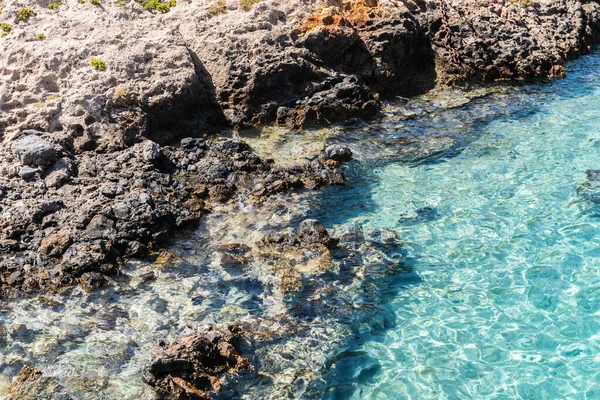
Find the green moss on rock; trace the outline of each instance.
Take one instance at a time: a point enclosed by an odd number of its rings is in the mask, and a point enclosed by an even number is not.
[[[91,60],[91,64],[94,69],[98,71],[103,71],[106,69],[106,65],[105,62],[100,59],[96,58],[92,58]]]
[[[246,11],[250,10],[250,9],[253,5],[258,3],[262,1],[263,0],[240,0],[239,4],[242,9]]]
[[[16,16],[18,21],[25,21],[29,19],[31,17],[35,15],[34,11],[30,8],[25,7],[20,9],[20,10],[16,12]]]

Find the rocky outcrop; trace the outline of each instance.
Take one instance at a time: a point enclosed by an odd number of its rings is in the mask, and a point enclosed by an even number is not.
[[[81,155],[74,153],[72,144],[67,139],[35,131],[27,131],[13,142],[15,146],[0,149],[0,188],[0,248],[4,255],[0,259],[0,290],[5,293],[14,289],[30,291],[40,288],[60,288],[79,283],[86,291],[98,288],[118,271],[118,265],[126,257],[139,257],[159,248],[171,238],[173,231],[194,225],[215,204],[241,199],[259,204],[270,195],[287,190],[312,189],[334,184],[342,184],[344,180],[339,163],[323,154],[298,166],[285,168],[277,167],[272,160],[261,160],[246,143],[232,139],[184,139],[178,147],[163,146],[147,141],[120,151],[103,154],[92,152]],[[21,175],[24,161],[35,167],[35,172],[26,178]],[[59,172],[59,179],[51,178]]]
[[[336,122],[355,117],[366,118],[378,113],[381,96],[418,94],[440,83],[491,82],[501,80],[561,76],[565,61],[587,51],[599,38],[599,4],[589,0],[480,1],[472,0],[264,0],[242,8],[237,0],[224,2],[180,0],[175,6],[162,5],[164,13],[145,9],[135,1],[95,4],[68,0],[53,10],[34,5],[34,15],[20,22],[15,16],[21,5],[15,0],[6,0],[0,20],[7,24],[4,37],[0,39],[0,74],[4,83],[0,88],[0,135],[30,129],[68,134],[77,151],[122,149],[147,137],[161,145],[178,137],[195,136],[226,125],[241,128],[274,121],[295,127]],[[103,63],[91,65],[92,57]]]
[[[589,51],[592,45],[598,43],[598,24],[600,20],[599,5],[596,1],[579,0],[555,1],[551,0],[474,2],[470,1],[430,1],[410,0],[406,3],[431,41],[435,52],[438,79],[447,83],[465,83],[471,81],[489,82],[563,76],[565,62]],[[458,63],[452,61],[455,52]],[[432,13],[432,7],[438,11]],[[442,8],[441,3],[447,4]]]
[[[18,2],[6,0],[0,20],[10,25],[0,40],[2,84],[0,88],[0,248],[5,255],[0,262],[2,286],[30,290],[41,286],[60,287],[80,281],[87,290],[101,286],[105,277],[115,273],[123,256],[139,256],[167,241],[174,230],[195,223],[212,205],[243,195],[258,204],[273,193],[302,188],[311,189],[344,182],[338,163],[348,159],[352,153],[335,147],[299,166],[282,168],[257,157],[245,143],[226,139],[194,139],[222,126],[246,127],[274,121],[296,127],[375,115],[380,108],[382,96],[423,92],[440,81],[448,83],[485,82],[561,75],[563,62],[587,51],[598,39],[599,6],[595,1],[565,0],[524,1],[392,0],[264,0],[243,8],[234,0],[222,3],[180,1],[164,13],[145,9],[134,1],[96,5],[69,0],[53,10],[34,5],[32,17],[17,20]],[[185,136],[178,147],[165,145]]]
[[[240,300],[239,309],[250,308],[258,312],[229,314],[220,318],[234,318],[236,324],[228,328],[189,322],[182,335],[166,343],[160,339],[155,358],[145,367],[144,381],[158,389],[185,398],[208,394],[215,398],[322,398],[322,393],[315,389],[323,370],[339,348],[357,334],[351,327],[355,323],[365,328],[373,319],[381,323],[381,304],[376,300],[389,295],[392,286],[407,283],[398,277],[411,272],[409,268],[403,265],[402,244],[397,232],[377,229],[363,229],[353,226],[337,226],[327,230],[315,219],[304,219],[293,228],[271,230],[256,242],[248,241],[249,237],[216,233],[217,237],[234,239],[226,242],[216,241],[208,245],[207,251],[212,254],[211,267],[221,286],[233,291],[251,285],[254,295],[250,304]],[[217,291],[209,285],[209,300]],[[215,365],[221,368],[221,373],[210,372]],[[221,226],[226,231],[228,225],[240,223],[236,220]],[[231,344],[222,352],[223,340]],[[234,333],[235,339],[231,342],[229,332]],[[199,383],[193,385],[195,373]],[[252,391],[260,386],[259,395]]]
[[[241,338],[241,331],[238,326],[232,325],[227,327],[209,326],[178,337],[168,344],[161,342],[155,359],[144,369],[143,380],[160,392],[170,395],[177,399],[203,400],[210,399],[208,392],[218,392],[227,379],[238,373],[251,370],[252,367],[247,359],[241,356],[238,349]]]

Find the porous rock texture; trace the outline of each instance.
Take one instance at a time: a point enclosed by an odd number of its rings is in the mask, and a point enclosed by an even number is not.
[[[208,392],[220,390],[221,382],[227,380],[228,376],[241,372],[248,371],[252,369],[248,360],[239,354],[238,349],[241,338],[241,330],[237,325],[226,326],[205,326],[192,332],[185,333],[176,338],[169,344],[161,341],[156,351],[156,358],[143,369],[143,380],[160,392],[170,395],[177,399],[192,399],[197,400],[210,399]]]
[[[22,137],[15,139],[13,149],[0,148],[0,156],[5,162],[0,168],[0,273],[0,293],[5,294],[15,290],[28,291],[65,288],[78,283],[86,290],[96,289],[112,275],[118,273],[118,265],[126,256],[142,256],[168,242],[175,231],[194,224],[215,204],[241,199],[257,205],[272,194],[295,189],[312,189],[345,182],[339,162],[327,157],[324,153],[299,166],[279,168],[271,160],[261,160],[246,143],[232,139],[218,138],[207,141],[197,138],[184,138],[178,147],[160,146],[149,140],[125,149],[104,154],[92,153],[74,154],[72,144],[66,138],[35,131],[25,131]],[[19,170],[31,168],[34,174],[26,179],[19,176]],[[49,153],[55,161],[38,165]],[[23,159],[31,164],[23,166]]]
[[[564,61],[586,52],[598,39],[599,5],[593,0],[471,1],[467,0],[263,0],[242,9],[237,1],[181,0],[166,13],[146,10],[134,1],[92,3],[66,0],[55,10],[46,9],[46,3],[25,4],[22,0],[5,0],[0,21],[10,25],[10,31],[0,41],[0,77],[0,134],[8,141],[12,132],[28,129],[69,133],[79,149],[92,148],[108,149],[122,148],[146,137],[160,143],[223,126],[245,127],[275,121],[297,127],[308,124],[334,122],[353,117],[368,117],[378,112],[380,95],[407,95],[422,92],[441,82],[489,81],[562,75]],[[22,6],[32,6],[35,15],[24,21],[18,21],[15,14]],[[90,63],[93,57],[103,60],[107,69],[97,72]],[[37,40],[40,33],[45,35],[45,40]],[[459,63],[452,62],[455,51]]]
[[[257,398],[273,399],[294,398],[322,398],[315,386],[327,358],[346,338],[355,336],[348,321],[367,320],[377,313],[374,299],[387,290],[392,277],[409,271],[404,264],[401,239],[396,232],[383,229],[362,229],[353,225],[338,226],[330,232],[315,219],[307,219],[298,223],[295,229],[287,228],[281,231],[277,228],[255,242],[245,237],[239,242],[213,243],[214,271],[227,277],[223,284],[232,290],[251,281],[260,288],[260,298],[267,299],[260,313],[244,316],[229,326],[208,326],[203,323],[189,322],[182,334],[166,341],[159,338],[154,359],[144,367],[143,380],[160,391],[182,399],[203,399],[209,396],[220,399]],[[253,395],[250,384],[269,381],[270,390]],[[362,295],[374,302],[365,305]],[[181,259],[173,262],[187,263]]]
[[[243,198],[259,203],[269,195],[289,189],[314,188],[344,182],[338,163],[351,157],[350,150],[334,148],[296,167],[279,168],[269,160],[261,160],[244,142],[208,136],[222,127],[246,128],[271,121],[294,128],[374,116],[381,107],[384,96],[408,96],[426,91],[438,84],[461,84],[562,76],[564,62],[588,51],[600,38],[600,5],[593,0],[259,0],[242,7],[238,0],[181,0],[162,4],[164,13],[146,9],[134,0],[92,2],[67,0],[52,9],[43,1],[6,0],[1,4],[0,72],[0,292],[66,287],[77,282],[88,291],[100,287],[117,269],[124,257],[141,255],[164,244],[176,230],[196,222],[214,203]],[[16,17],[22,7],[30,7],[34,14],[24,19]],[[320,235],[316,226],[307,226],[308,235]]]
[[[38,400],[43,399],[66,400],[72,400],[71,397],[64,393],[63,389],[55,378],[44,376],[42,372],[36,368],[31,366],[24,366],[16,378],[8,388],[4,398],[8,400]]]
[[[260,159],[245,142],[204,136],[224,127],[243,128],[273,122],[297,128],[376,116],[386,96],[409,96],[429,90],[438,84],[461,84],[562,76],[564,62],[586,52],[600,40],[600,5],[594,0],[263,0],[242,8],[237,0],[181,0],[150,12],[133,0],[91,2],[66,0],[52,10],[45,1],[4,0],[1,4],[0,67],[0,293],[63,288],[78,283],[86,290],[95,290],[118,271],[118,264],[127,256],[140,256],[166,242],[176,230],[194,223],[216,203],[242,198],[258,203],[277,191],[344,183],[338,164],[352,156],[348,149],[333,148],[297,167],[279,168],[272,161]],[[235,347],[236,331],[215,329],[184,336],[166,346],[143,378],[159,390],[183,398],[205,398],[230,371],[251,368]],[[249,258],[279,273],[282,293],[299,292],[308,266],[315,275],[335,268],[330,256],[337,244],[316,221],[304,221],[294,235],[278,234],[265,237],[254,250],[235,243],[222,249],[225,264],[247,263]],[[21,393],[33,383],[56,385],[33,368],[24,370],[13,386]],[[31,7],[34,15],[19,21],[16,13],[23,7]]]

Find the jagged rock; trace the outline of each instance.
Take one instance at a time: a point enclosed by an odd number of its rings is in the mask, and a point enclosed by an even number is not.
[[[158,350],[158,355],[143,371],[143,381],[157,390],[170,395],[178,399],[210,399],[208,392],[221,390],[221,382],[229,375],[250,370],[252,368],[248,360],[240,355],[238,349],[242,331],[235,324],[225,328],[221,327],[211,326],[190,334],[185,334],[178,337],[169,344],[163,344],[162,348]]]
[[[44,238],[40,243],[38,250],[40,256],[48,258],[54,258],[62,256],[71,244],[72,242],[70,235],[62,233],[58,233]]]
[[[70,284],[86,272],[100,272],[106,274],[115,274],[115,263],[117,254],[112,243],[108,241],[99,240],[88,242],[74,242],[63,255],[62,262],[58,267],[57,274],[61,281],[57,284]]]
[[[330,246],[336,243],[336,240],[330,237],[327,231],[319,221],[311,219],[301,221],[297,228],[297,235],[301,242],[308,244],[322,244],[326,246]]]
[[[159,146],[155,143],[151,141],[147,140],[142,143],[140,150],[141,154],[143,160],[147,162],[153,162],[159,159],[161,154]]]
[[[49,143],[40,137],[34,134],[30,134],[14,141],[11,145],[12,152],[19,157],[23,164],[29,166],[47,166],[56,160],[57,153],[54,147]]]
[[[120,8],[115,2],[87,8],[75,3],[63,3],[57,13],[40,6],[35,19],[13,27],[15,34],[8,34],[0,44],[0,70],[4,71],[6,84],[0,88],[3,105],[0,126],[5,133],[34,127],[49,132],[66,133],[76,153],[125,147],[147,138],[162,145],[174,139],[223,126],[247,127],[277,119],[293,126],[341,121],[349,117],[370,117],[380,106],[378,95],[408,95],[426,91],[439,82],[479,80],[487,81],[561,75],[565,61],[588,51],[600,38],[600,9],[596,2],[576,0],[533,1],[530,7],[508,1],[446,0],[443,11],[438,1],[358,0],[264,0],[248,8],[231,1],[227,13],[212,15],[207,11],[214,1],[201,0],[172,7],[166,15],[148,12],[136,1]],[[21,37],[33,37],[40,31],[53,32],[40,47]],[[20,6],[16,0],[7,0],[3,5],[3,14],[13,16]],[[89,62],[93,56],[104,60],[106,69],[96,72]],[[448,47],[442,11],[447,18],[451,35]],[[93,35],[85,35],[101,22],[106,29]],[[461,65],[452,61],[455,51]]]
[[[328,146],[325,150],[325,154],[327,158],[337,161],[342,162],[348,161],[352,158],[353,154],[350,148],[346,146],[338,144]]]
[[[0,248],[9,252],[22,251],[20,257],[32,259],[33,268],[16,267],[19,272],[4,267],[8,261],[0,259],[0,279],[10,282],[2,290],[46,288],[51,289],[82,282],[83,273],[115,274],[122,256],[143,256],[149,249],[158,248],[172,238],[174,231],[196,223],[212,204],[243,196],[258,204],[271,195],[285,190],[312,189],[331,184],[343,184],[344,178],[337,164],[328,163],[322,155],[300,166],[276,168],[271,160],[263,161],[253,153],[251,147],[239,140],[219,138],[207,142],[202,139],[184,139],[182,147],[162,146],[159,157],[151,163],[140,157],[140,145],[107,153],[72,154],[62,149],[59,158],[44,171],[45,186],[38,180],[24,181],[20,178],[0,177],[3,192],[11,195],[0,197]],[[61,170],[69,176],[61,182],[53,185],[48,180]],[[7,150],[0,147],[0,161]],[[4,159],[10,162],[10,153]],[[20,201],[14,201],[17,193]]]
[[[106,283],[106,276],[102,274],[95,272],[87,272],[82,275],[79,283],[82,288],[86,291],[90,292],[96,290]]]
[[[290,115],[285,116],[284,121],[277,121],[280,123],[284,122],[288,125],[294,128],[300,128],[315,124],[319,125],[337,122],[353,118],[370,118],[377,114],[381,106],[373,92],[365,85],[359,83],[359,78],[355,76],[345,77],[342,82],[338,83],[330,89],[320,91],[316,93],[311,97],[297,103],[293,111]]]
[[[75,169],[73,163],[69,158],[63,157],[55,162],[45,173],[44,182],[47,187],[59,188],[71,180]]]
[[[84,272],[113,273],[120,254],[140,254],[169,240],[174,230],[197,222],[214,202],[224,202],[243,194],[254,204],[285,190],[312,189],[345,182],[338,162],[348,157],[331,152],[296,166],[282,168],[255,155],[249,145],[234,139],[207,139],[215,128],[230,126],[242,128],[276,120],[294,127],[338,122],[350,118],[375,116],[385,95],[408,95],[428,90],[438,82],[453,83],[515,79],[560,75],[565,61],[583,53],[600,39],[600,8],[595,2],[574,0],[534,1],[530,7],[507,1],[446,0],[444,10],[436,1],[356,0],[264,0],[245,10],[230,2],[227,14],[212,15],[207,11],[213,0],[201,0],[173,6],[166,15],[149,12],[135,1],[122,8],[115,3],[104,3],[102,7],[82,7],[78,2],[66,2],[56,12],[37,5],[35,19],[13,26],[15,32],[0,40],[0,57],[2,111],[0,115],[0,250],[17,253],[34,268],[3,268],[14,261],[0,259],[0,278],[17,284],[77,282]],[[43,239],[60,231],[69,232],[73,242],[58,265],[38,251]],[[16,0],[3,1],[3,15],[14,15],[22,5]],[[27,181],[19,176],[20,164],[39,168],[43,182],[24,169]],[[89,64],[92,57],[104,59],[106,70],[98,71]],[[39,46],[30,41],[41,31],[53,33]],[[57,211],[42,207],[58,198],[64,203]],[[207,138],[184,138],[180,147],[167,146],[177,138],[203,135]],[[441,16],[446,15],[451,35],[447,42]],[[454,64],[454,50],[460,62]]]
[[[41,169],[27,166],[23,166],[19,171],[19,176],[24,179],[27,180],[31,178],[41,171],[39,170]]]
[[[219,251],[221,254],[221,265],[240,265],[248,261],[248,254],[251,250],[250,247],[243,244],[233,243],[225,244],[220,247]]]
[[[92,219],[87,226],[85,232],[86,236],[91,239],[102,239],[100,238],[108,239],[112,238],[116,233],[114,228],[115,224],[114,221],[101,214],[96,214]]]

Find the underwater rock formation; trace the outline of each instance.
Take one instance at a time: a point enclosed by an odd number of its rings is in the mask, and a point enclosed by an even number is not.
[[[168,344],[161,342],[158,356],[144,369],[143,380],[161,392],[172,395],[175,399],[210,399],[207,392],[220,390],[222,380],[225,381],[228,375],[251,370],[250,362],[239,354],[238,349],[241,331],[239,327],[233,325],[226,327],[209,326],[189,334],[181,335]]]
[[[71,397],[64,393],[64,389],[60,385],[55,378],[45,377],[40,370],[30,366],[25,366],[8,389],[4,398],[8,400],[29,400],[44,399],[67,400],[71,400]]]

